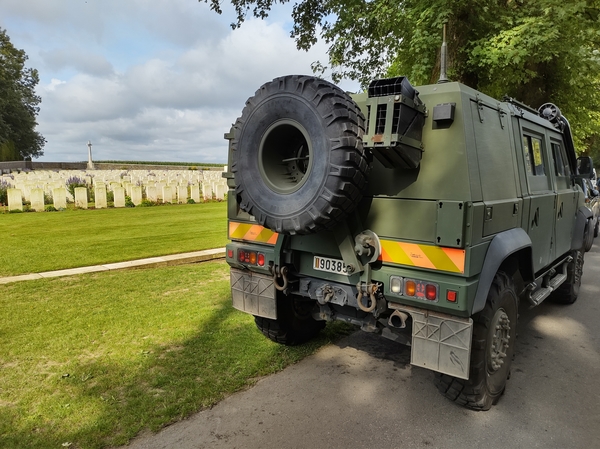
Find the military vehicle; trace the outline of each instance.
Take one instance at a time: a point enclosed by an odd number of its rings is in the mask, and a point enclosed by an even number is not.
[[[366,92],[350,95],[328,82],[312,76],[294,75],[277,78],[259,87],[226,137],[229,141],[228,202],[228,236],[226,259],[230,267],[233,307],[253,315],[258,329],[271,340],[290,345],[302,343],[318,334],[328,321],[341,320],[411,347],[411,364],[435,371],[435,382],[445,397],[474,410],[488,410],[504,392],[514,353],[519,302],[534,307],[549,297],[567,304],[575,302],[579,293],[584,259],[583,247],[591,216],[576,178],[591,177],[591,159],[577,159],[569,124],[555,105],[548,103],[536,110],[508,97],[499,101],[456,81],[413,87],[405,77],[372,80]]]

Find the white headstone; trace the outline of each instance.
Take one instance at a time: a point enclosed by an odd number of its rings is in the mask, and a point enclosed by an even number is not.
[[[123,187],[119,186],[115,186],[113,191],[114,193],[114,206],[115,208],[120,207],[125,207],[125,190]]]
[[[217,184],[216,187],[216,191],[215,195],[217,200],[224,200],[224,196],[227,191],[227,186],[222,184]]]
[[[74,189],[75,195],[75,207],[85,209],[89,208],[88,207],[87,187],[77,187]]]
[[[158,200],[157,190],[156,186],[152,185],[150,185],[146,187],[146,195],[148,200],[153,202],[157,202]]]
[[[137,185],[132,185],[131,188],[131,199],[134,205],[137,206],[141,204],[142,200],[142,187]]]
[[[181,185],[177,186],[177,191],[178,203],[182,204],[187,203],[188,198],[187,185],[183,186],[184,185]]]
[[[65,187],[63,187],[53,188],[52,193],[54,206],[57,210],[61,210],[66,209],[67,205],[66,198],[67,192]]]
[[[97,185],[95,189],[95,207],[96,209],[107,208],[107,196],[106,189],[103,184],[101,185]]]
[[[212,187],[210,183],[203,182],[202,185],[202,191],[203,197],[205,201],[208,200],[212,199],[213,192],[212,191]]]
[[[200,202],[200,192],[199,185],[195,184],[190,185],[191,197],[196,203]]]
[[[162,187],[162,195],[163,203],[171,203],[173,202],[172,195],[172,190],[170,186],[167,185]]]
[[[129,182],[125,182],[124,180],[123,184],[124,190],[125,188],[126,195],[131,197],[131,192],[132,184]]]
[[[37,188],[33,188],[30,192],[31,204],[31,208],[35,211],[39,212],[44,211],[44,193],[43,189]]]
[[[23,211],[22,198],[22,191],[19,189],[9,188],[8,190],[7,188],[8,210],[10,211],[14,210],[18,210]]]
[[[166,185],[166,181],[161,180],[156,184],[157,190],[157,200],[162,202],[163,198],[162,188]]]

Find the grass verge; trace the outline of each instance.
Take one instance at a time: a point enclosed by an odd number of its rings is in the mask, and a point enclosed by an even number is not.
[[[225,202],[208,203],[154,207],[89,210],[67,210],[59,212],[43,213],[0,214],[0,233],[3,241],[0,253],[0,276],[9,276],[123,261],[221,247],[227,243]]]
[[[320,338],[309,344],[297,347],[285,347],[272,343],[256,330],[251,316],[236,311],[231,307],[228,268],[224,261],[183,266],[101,273],[0,285],[0,447],[22,449],[62,447],[95,449],[125,444],[144,428],[154,430],[216,403],[227,395],[254,383],[257,378],[275,372],[315,351],[319,347],[349,332],[352,328],[339,323],[327,327]]]

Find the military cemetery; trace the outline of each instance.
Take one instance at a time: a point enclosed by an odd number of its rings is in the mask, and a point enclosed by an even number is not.
[[[227,190],[226,180],[222,177],[223,170],[191,170],[187,169],[173,170],[35,170],[11,172],[0,175],[0,182],[7,187],[7,204],[2,205],[6,211],[19,211],[28,210],[40,212],[51,206],[57,210],[63,210],[71,203],[77,208],[86,209],[90,207],[98,209],[110,207],[127,207],[126,195],[134,206],[140,206],[144,200],[154,203],[177,203],[181,204],[211,200],[223,200]],[[70,191],[70,184],[77,186]]]

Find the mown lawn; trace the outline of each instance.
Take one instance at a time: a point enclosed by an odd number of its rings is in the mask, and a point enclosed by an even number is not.
[[[102,209],[98,210],[67,210],[59,212],[49,212],[0,214],[0,276],[9,276],[130,260],[221,247],[227,242],[225,201],[208,203],[147,207]]]
[[[251,316],[232,309],[227,266],[222,260],[206,263],[172,267],[109,272],[0,285],[0,447],[16,449],[79,448],[103,448],[124,444],[143,429],[155,430],[213,404],[231,393],[254,383],[259,377],[275,372],[313,352],[320,346],[349,332],[352,328],[338,323],[327,327],[319,339],[310,344],[291,348],[272,343],[257,332]],[[106,245],[110,244],[109,235],[119,236],[127,227],[127,218],[118,217],[118,230],[106,223]],[[34,235],[31,214],[19,216]],[[159,225],[160,217],[150,215],[148,227],[152,229]],[[41,232],[51,235],[57,232],[47,225]],[[195,232],[202,232],[206,223],[199,221]],[[67,250],[61,250],[64,260],[72,260]],[[166,231],[154,229],[163,239],[168,237]],[[81,242],[72,242],[71,251],[77,251]],[[35,255],[35,245],[29,244],[28,254]],[[53,253],[51,249],[44,248],[43,257]],[[181,239],[187,239],[186,233],[178,233]]]

